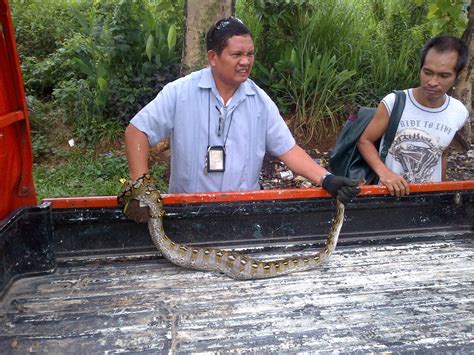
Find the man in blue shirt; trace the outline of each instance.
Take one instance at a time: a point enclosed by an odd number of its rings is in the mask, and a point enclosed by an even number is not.
[[[346,203],[359,192],[358,182],[334,176],[314,161],[295,141],[273,101],[249,77],[254,61],[254,46],[250,31],[240,20],[230,17],[218,21],[208,32],[206,38],[209,67],[195,72],[166,85],[156,98],[144,107],[130,122],[125,134],[131,181],[135,180],[149,172],[148,159],[149,148],[167,136],[171,136],[171,171],[168,192],[175,193],[226,191],[259,190],[258,178],[266,151],[282,161],[294,172],[322,186],[335,197]],[[132,212],[139,205],[135,202],[126,206],[126,213],[135,220],[142,219]]]

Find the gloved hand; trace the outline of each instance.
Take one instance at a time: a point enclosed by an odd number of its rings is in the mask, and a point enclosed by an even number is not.
[[[340,176],[336,176],[332,174],[328,174],[323,178],[322,187],[327,191],[334,197],[340,200],[344,204],[350,202],[352,198],[356,196],[360,192],[359,181]]]
[[[124,184],[118,198],[118,204],[123,207],[124,214],[130,219],[139,223],[147,223],[150,217],[149,207],[141,205],[139,199],[140,195],[150,190],[156,190],[156,182],[154,178],[148,174],[144,174],[136,179],[135,181],[129,181]]]
[[[140,201],[136,200],[137,199],[133,199],[124,205],[123,210],[124,214],[130,219],[136,222],[141,223],[147,223],[149,220],[149,210],[148,206],[140,207]]]

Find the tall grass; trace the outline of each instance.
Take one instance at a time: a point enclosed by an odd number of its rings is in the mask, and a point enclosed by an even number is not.
[[[290,62],[290,70],[284,78],[283,85],[278,88],[279,98],[286,100],[288,105],[294,105],[294,112],[292,120],[292,126],[295,133],[307,143],[314,138],[319,139],[335,131],[338,127],[338,117],[340,113],[344,112],[345,104],[353,95],[348,89],[351,78],[356,74],[355,70],[339,69],[336,56],[326,52],[321,53],[311,47],[311,35],[303,36],[292,51]]]

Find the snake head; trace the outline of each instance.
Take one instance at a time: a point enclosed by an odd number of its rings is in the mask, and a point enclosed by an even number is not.
[[[122,206],[127,206],[130,201],[134,199],[140,201],[141,207],[147,206],[150,211],[150,216],[153,218],[157,218],[163,214],[162,201],[160,192],[156,187],[156,180],[149,174],[144,174],[133,181],[127,181],[122,188],[121,192],[118,197],[118,203]]]

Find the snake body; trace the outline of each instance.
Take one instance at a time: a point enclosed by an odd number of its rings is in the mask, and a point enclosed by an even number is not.
[[[146,180],[150,175],[146,176],[128,187],[119,199],[134,198],[149,207],[150,216],[148,227],[152,240],[165,258],[178,266],[200,270],[215,271],[221,272],[234,279],[240,280],[270,278],[296,272],[310,270],[319,266],[327,260],[335,249],[344,219],[344,206],[338,199],[336,203],[336,215],[332,222],[324,247],[314,254],[306,256],[297,256],[281,259],[266,261],[261,261],[234,251],[229,251],[216,248],[191,246],[174,242],[165,233],[163,227],[163,220],[164,212],[160,194],[154,187],[154,184],[149,184]]]

